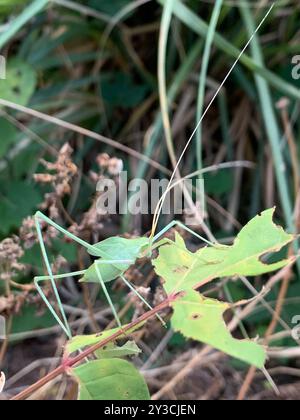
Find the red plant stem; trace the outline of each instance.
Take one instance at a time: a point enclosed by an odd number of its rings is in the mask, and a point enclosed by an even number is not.
[[[32,394],[51,381],[62,374],[66,373],[68,370],[76,365],[92,354],[99,349],[114,341],[123,335],[128,331],[143,323],[151,318],[159,312],[165,309],[169,306],[171,302],[175,301],[181,295],[179,294],[169,296],[165,301],[164,301],[153,309],[147,312],[140,317],[136,320],[126,326],[109,337],[94,345],[88,348],[77,356],[73,358],[66,359],[60,366],[38,381],[11,399],[12,400],[24,400]]]

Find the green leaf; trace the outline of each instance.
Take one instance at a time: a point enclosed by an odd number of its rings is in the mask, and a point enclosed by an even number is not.
[[[120,330],[120,328],[115,328],[113,329],[107,330],[100,333],[95,334],[91,335],[76,336],[67,342],[66,347],[66,354],[70,354],[76,351],[84,349],[86,347],[92,346],[112,336]],[[125,333],[119,336],[118,339],[128,338],[128,336],[137,330],[142,327],[143,323],[129,330]],[[124,325],[123,328],[127,328]]]
[[[56,239],[52,240],[52,244],[53,248],[58,255],[60,255],[66,259],[69,263],[76,263],[78,259],[78,249],[75,243],[65,242],[60,239],[61,240],[54,240]]]
[[[234,188],[234,177],[232,172],[227,170],[221,170],[216,172],[208,173],[203,176],[205,184],[205,189],[207,194],[212,194],[220,196],[224,194],[229,194]]]
[[[110,343],[106,346],[96,351],[95,353],[98,358],[101,359],[105,358],[106,359],[119,357],[118,358],[129,356],[136,356],[141,353],[141,349],[138,347],[134,341],[129,341],[122,346],[118,346],[114,343]]]
[[[72,373],[79,383],[79,400],[149,400],[150,396],[148,388],[144,379],[135,367],[130,363],[123,359],[104,359],[87,363],[72,370]]]
[[[34,70],[30,65],[23,61],[19,59],[14,58],[8,62],[7,67],[7,72],[5,80],[0,80],[0,97],[5,100],[11,101],[20,105],[26,106],[34,92],[37,82],[36,72]]]
[[[18,6],[25,5],[30,0],[0,0],[0,13],[7,13],[13,11],[11,10],[15,11],[15,8]]]
[[[164,287],[168,294],[183,292],[183,296],[172,303],[174,313],[171,322],[175,331],[179,331],[185,336],[208,344],[232,356],[257,367],[263,367],[266,356],[264,348],[251,341],[241,341],[233,338],[227,328],[223,318],[224,312],[230,308],[229,304],[201,296],[195,289],[215,279],[225,277],[234,277],[239,275],[252,276],[269,272],[286,266],[291,260],[284,259],[272,264],[267,264],[262,261],[263,257],[272,252],[277,252],[293,240],[295,236],[285,233],[283,229],[273,223],[274,209],[269,209],[253,219],[242,229],[232,246],[224,246],[206,247],[193,254],[186,247],[185,243],[181,236],[177,233],[175,242],[162,246],[159,251],[159,256],[154,262],[155,270],[164,280]]]
[[[14,158],[10,160],[10,164],[9,168],[15,179],[23,179],[28,177],[28,173],[31,173],[32,168],[36,167],[37,160],[36,157],[40,152],[40,147],[36,143],[32,143],[27,146],[24,150],[14,156]],[[17,137],[17,141],[21,140],[19,134]],[[36,189],[40,189],[38,185],[36,183]]]
[[[109,104],[113,106],[118,106],[124,108],[133,108],[142,102],[146,95],[149,88],[145,85],[139,85],[135,84],[130,76],[123,73],[116,73],[110,77],[109,80],[103,81],[101,88],[103,97],[105,101]]]
[[[125,7],[131,3],[131,0],[120,0],[108,1],[90,0],[88,3],[90,7],[92,7],[104,13],[106,13],[112,16],[117,14],[121,9]]]
[[[241,231],[234,242],[233,246],[219,246],[202,248],[198,252],[194,253],[190,252],[186,247],[182,238],[177,234],[175,242],[161,247],[158,258],[154,262],[156,272],[165,280],[164,287],[168,294],[186,290],[195,289],[206,283],[218,278],[241,276],[255,276],[277,270],[287,265],[291,260],[284,259],[272,264],[263,263],[262,259],[267,253],[277,252],[283,247],[293,241],[294,236],[285,233],[283,229],[273,223],[273,219],[274,209],[269,209],[252,219]]]
[[[40,253],[40,248],[39,244],[35,244],[32,248],[26,249],[25,248],[25,253],[24,255],[20,260],[21,263],[25,264],[38,271],[43,270],[44,266],[44,263]],[[48,255],[50,262],[54,262],[53,259],[53,255],[51,255],[51,249],[48,250]]]
[[[171,320],[172,328],[176,331],[181,332],[184,336],[207,344],[231,356],[255,366],[259,368],[263,368],[266,360],[266,352],[264,348],[251,340],[240,340],[233,338],[226,325],[223,316],[224,312],[230,308],[229,304],[212,299],[205,298],[194,290],[190,290],[182,297],[172,303],[174,313]]]
[[[0,37],[0,49],[2,49],[26,23],[42,10],[49,2],[49,0],[34,0],[31,4],[27,6],[19,16],[12,20],[6,30],[1,32]]]
[[[34,186],[20,181],[16,181],[4,186],[5,191],[2,194],[0,210],[0,218],[1,222],[0,227],[0,232],[7,235],[11,229],[19,226],[24,218],[32,214],[38,205],[42,200],[41,194],[39,192]]]
[[[0,158],[3,158],[6,154],[11,145],[15,143],[17,134],[17,131],[13,125],[8,121],[4,118],[0,118]]]
[[[292,84],[287,82],[279,77],[275,73],[270,71],[263,66],[258,65],[255,61],[245,53],[240,59],[240,62],[253,72],[261,76],[266,80],[274,87],[284,94],[296,99],[300,99],[300,92],[298,88]],[[180,0],[173,0],[173,9],[174,15],[196,33],[202,37],[206,37],[209,27],[207,23],[203,20],[186,5]],[[214,38],[214,42],[215,46],[228,55],[237,58],[241,51],[228,41],[216,31]],[[164,5],[167,0],[157,0],[160,4]]]
[[[25,305],[22,309],[19,314],[15,315],[13,318],[11,333],[15,334],[37,330],[41,329],[48,328],[55,326],[55,321],[51,315],[50,312],[46,311],[39,315],[38,312],[38,308],[34,305]]]

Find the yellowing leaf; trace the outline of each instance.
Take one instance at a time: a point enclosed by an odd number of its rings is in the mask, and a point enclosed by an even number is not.
[[[233,338],[227,327],[223,318],[224,312],[230,308],[229,304],[212,299],[206,298],[194,290],[190,290],[182,297],[171,304],[174,310],[171,322],[173,330],[181,332],[186,337],[203,342],[229,355],[259,368],[263,368],[266,358],[266,352],[264,348],[253,341],[249,340],[240,340]]]
[[[169,295],[173,293],[184,292],[182,297],[173,302],[174,313],[171,321],[174,329],[181,332],[185,336],[210,345],[230,355],[257,367],[263,368],[266,356],[265,349],[254,342],[249,340],[237,340],[233,338],[224,321],[223,314],[230,307],[227,303],[205,298],[194,290],[215,279],[225,277],[234,277],[239,275],[248,276],[259,275],[279,269],[287,265],[291,260],[281,260],[277,263],[269,264],[263,262],[262,258],[268,254],[278,251],[293,240],[295,236],[285,233],[283,229],[273,223],[274,209],[269,209],[253,219],[242,229],[232,246],[217,245],[213,247],[206,247],[193,254],[186,247],[185,243],[181,236],[177,233],[175,241],[160,247],[159,256],[154,262],[155,270],[164,280],[164,288]]]
[[[76,368],[71,371],[72,375],[76,378],[79,383],[79,400],[150,400],[148,388],[144,379],[136,368],[130,363],[123,359],[103,359],[86,363]]]
[[[164,286],[168,294],[198,287],[215,279],[225,277],[234,277],[239,275],[248,276],[252,276],[264,274],[281,268],[287,265],[291,261],[285,259],[273,264],[266,264],[260,260],[266,254],[278,251],[293,240],[295,236],[285,233],[283,229],[273,223],[273,219],[274,209],[269,209],[253,219],[243,228],[237,237],[232,246],[227,246],[217,245],[214,247],[206,247],[201,249],[195,253],[190,252],[186,247],[182,238],[177,234],[175,242],[161,247],[158,258],[153,262],[157,273],[164,279]]]

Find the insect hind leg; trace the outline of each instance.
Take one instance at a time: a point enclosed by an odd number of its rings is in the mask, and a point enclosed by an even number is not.
[[[49,276],[38,276],[34,278],[34,283],[37,290],[50,312],[60,326],[69,338],[71,338],[71,332],[69,327],[68,324],[66,325],[62,321],[54,309],[49,300],[46,296],[41,286],[40,285],[41,282],[50,281],[52,284],[52,278]],[[54,276],[53,277],[54,280],[59,279],[67,278],[73,276],[81,275],[85,273],[85,271],[81,271],[83,272],[78,272],[70,273]]]
[[[170,223],[161,231],[153,238],[153,242],[155,242],[160,239],[163,235],[171,229],[175,227],[177,227],[181,228],[197,238],[198,239],[202,241],[211,246],[216,246],[216,243],[211,242],[200,235],[188,227],[183,223],[179,221],[175,220]]]
[[[58,323],[62,328],[68,337],[71,338],[72,336],[71,330],[69,326],[67,318],[64,310],[60,296],[56,285],[55,280],[49,260],[43,238],[41,224],[40,226],[39,213],[35,217],[35,224],[37,232],[39,242],[42,254],[53,290],[54,292],[63,321],[60,318],[56,313],[54,309],[48,300],[39,284],[40,280],[36,279],[35,281],[35,285],[37,289],[43,300]]]

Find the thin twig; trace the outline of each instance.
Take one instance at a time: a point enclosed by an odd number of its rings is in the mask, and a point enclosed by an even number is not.
[[[148,312],[144,314],[136,320],[122,328],[118,331],[109,337],[90,347],[81,353],[77,356],[73,358],[68,358],[62,362],[60,366],[38,381],[11,399],[12,400],[23,400],[27,398],[32,394],[59,376],[63,374],[68,372],[71,368],[75,366],[91,355],[96,351],[123,336],[127,332],[144,323],[154,316],[159,312],[169,307],[170,303],[174,301],[182,295],[178,294],[176,295],[172,295],[167,299],[155,308]]]

